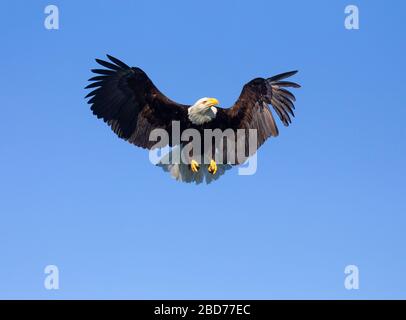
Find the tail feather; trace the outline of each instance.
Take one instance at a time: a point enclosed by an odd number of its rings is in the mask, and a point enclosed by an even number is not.
[[[168,164],[158,163],[157,166],[162,168],[166,172],[170,174],[172,178],[180,182],[200,184],[204,182],[208,184],[219,179],[226,171],[232,168],[232,166],[228,164],[219,164],[217,171],[214,175],[208,172],[208,165],[203,163],[197,173],[192,172],[189,165],[181,163],[175,164]]]
[[[233,165],[227,164],[217,164],[217,171],[213,176],[208,170],[209,164],[201,164],[200,168],[197,172],[193,172],[190,168],[190,165],[182,162],[178,163],[171,163],[173,153],[175,152],[175,148],[179,147],[178,145],[167,154],[161,158],[157,165],[157,166],[162,168],[166,172],[170,174],[172,178],[180,182],[200,184],[204,182],[208,184],[219,179],[225,172],[231,169]]]

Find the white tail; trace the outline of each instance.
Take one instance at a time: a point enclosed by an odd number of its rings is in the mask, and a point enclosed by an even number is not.
[[[217,164],[217,171],[214,175],[209,172],[208,171],[209,164],[201,164],[198,172],[193,172],[191,169],[189,164],[183,163],[171,163],[172,155],[175,151],[175,148],[179,148],[177,146],[164,156],[161,159],[157,166],[161,167],[164,171],[170,173],[171,177],[180,182],[193,183],[199,184],[205,182],[208,184],[216,180],[221,176],[228,170],[233,167],[229,164]]]

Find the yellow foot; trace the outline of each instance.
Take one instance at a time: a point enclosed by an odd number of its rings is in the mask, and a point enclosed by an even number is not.
[[[214,175],[215,173],[216,175],[217,169],[217,165],[215,161],[213,160],[212,159],[208,168],[208,172]]]
[[[197,161],[193,160],[192,160],[190,164],[190,166],[191,170],[195,173],[198,172],[200,166],[199,165]]]

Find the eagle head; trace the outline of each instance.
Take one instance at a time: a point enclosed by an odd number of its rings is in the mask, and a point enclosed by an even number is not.
[[[215,98],[204,97],[196,101],[192,106],[188,108],[188,113],[189,119],[193,124],[201,125],[205,123],[210,121],[215,118],[218,109],[214,106],[219,106],[219,101]]]

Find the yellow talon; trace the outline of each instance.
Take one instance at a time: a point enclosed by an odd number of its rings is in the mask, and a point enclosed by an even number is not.
[[[212,175],[216,174],[217,170],[217,165],[215,161],[213,159],[212,161],[211,159],[210,164],[208,168],[208,172],[212,174]]]
[[[190,164],[190,165],[192,172],[196,173],[197,172],[198,172],[200,166],[199,165],[197,161],[196,160],[192,160]]]

